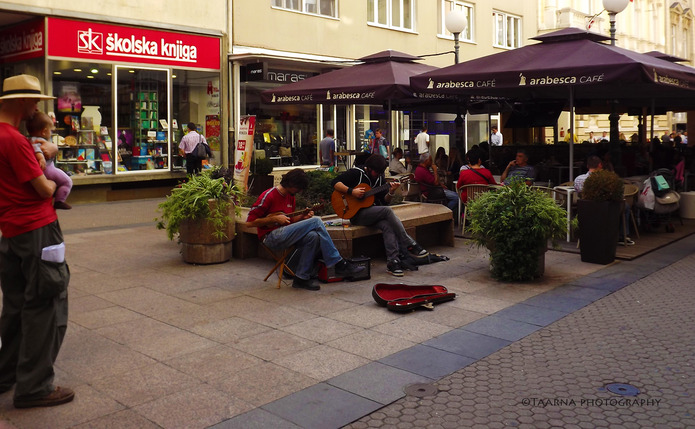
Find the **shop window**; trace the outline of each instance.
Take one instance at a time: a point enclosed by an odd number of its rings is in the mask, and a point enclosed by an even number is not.
[[[269,105],[262,102],[260,94],[263,90],[278,86],[281,84],[262,82],[242,82],[240,88],[240,95],[241,115],[256,115],[256,126],[254,136],[254,149],[265,152],[265,156],[273,161],[276,167],[287,166],[316,165],[318,158],[318,142],[323,137],[318,135],[318,116],[317,112],[320,106],[312,105]]]
[[[49,68],[53,94],[56,98],[52,107],[46,112],[56,120],[56,130],[53,138],[59,149],[55,162],[56,166],[72,175],[86,175],[111,173],[113,167],[114,147],[113,140],[115,133],[112,121],[112,88],[111,81],[112,69],[110,65],[102,65],[64,61],[49,61]]]
[[[517,48],[521,46],[521,19],[522,18],[497,11],[493,13],[494,36],[493,43],[495,47],[510,48]]]
[[[368,23],[374,25],[385,26],[390,28],[410,31],[414,30],[414,1],[410,0],[368,0]]]
[[[169,155],[173,152],[169,129],[169,70],[116,66],[116,137],[115,142],[117,150],[116,157],[117,172],[149,171],[169,169]]]
[[[272,0],[272,6],[280,8],[305,13],[333,17],[337,17],[336,12],[337,11],[336,4],[336,0]]]

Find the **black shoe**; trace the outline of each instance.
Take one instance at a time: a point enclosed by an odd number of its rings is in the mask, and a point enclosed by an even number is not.
[[[305,280],[297,277],[295,277],[293,281],[292,286],[294,288],[298,288],[310,290],[314,291],[319,290],[320,290],[320,287],[314,280],[310,279]]]
[[[393,259],[395,260],[388,261],[387,264],[387,272],[397,277],[403,277],[404,275],[403,269],[401,265],[401,262],[397,259]]]
[[[414,244],[408,247],[408,250],[411,255],[416,258],[422,258],[427,256],[430,254],[424,248],[417,243],[414,243]]]
[[[365,266],[357,265],[344,259],[343,259],[335,265],[335,272],[336,276],[344,278],[349,279],[365,271]]]

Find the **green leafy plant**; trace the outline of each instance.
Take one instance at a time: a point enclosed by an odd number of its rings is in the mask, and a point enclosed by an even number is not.
[[[544,192],[532,189],[520,179],[513,181],[507,186],[484,193],[468,203],[468,217],[471,221],[470,226],[475,242],[490,249],[492,277],[505,281],[526,281],[536,277],[538,261],[544,251],[548,240],[552,240],[553,247],[557,245],[556,241],[567,234],[566,211]]]
[[[624,198],[624,183],[616,173],[606,170],[598,170],[591,173],[584,182],[581,194],[581,198],[586,200],[601,201],[622,201]]]
[[[157,228],[166,230],[168,237],[171,241],[178,232],[182,221],[189,219],[206,219],[211,222],[215,230],[214,234],[219,238],[227,238],[224,230],[226,223],[234,221],[229,215],[230,204],[234,206],[236,214],[240,213],[239,204],[242,193],[236,185],[231,185],[232,173],[230,169],[223,167],[218,167],[207,170],[203,170],[200,174],[189,176],[186,181],[175,187],[165,201],[159,204],[160,217],[155,219]],[[210,204],[209,200],[213,200],[214,204]]]
[[[309,179],[309,183],[308,188],[297,195],[297,208],[311,207],[317,204],[323,204],[323,207],[315,213],[321,216],[335,213],[330,203],[333,190],[331,182],[339,173],[320,170],[313,170],[306,173]]]
[[[270,159],[264,158],[257,158],[252,161],[251,166],[251,173],[257,175],[268,175],[272,173],[274,167],[273,163]]]

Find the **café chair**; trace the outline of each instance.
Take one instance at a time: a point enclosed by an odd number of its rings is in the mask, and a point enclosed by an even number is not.
[[[457,190],[459,195],[459,213],[463,213],[461,220],[461,232],[462,236],[465,232],[465,229],[467,213],[467,202],[474,200],[485,192],[491,191],[490,185],[484,184],[468,184],[462,186]],[[467,197],[466,204],[463,204],[462,192],[465,189]],[[463,205],[463,212],[461,212],[462,206]]]

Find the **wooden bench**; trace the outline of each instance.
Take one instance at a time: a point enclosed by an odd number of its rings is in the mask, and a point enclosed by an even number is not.
[[[452,212],[446,207],[440,204],[431,204],[415,202],[406,202],[402,204],[391,206],[395,213],[403,224],[408,234],[424,247],[436,245],[454,247],[454,224]],[[384,250],[381,238],[381,232],[378,228],[352,225],[344,226],[330,226],[326,228],[340,254],[344,257],[366,256],[373,257],[384,256]],[[243,225],[248,213],[248,208],[242,208],[241,214],[237,220],[236,235],[233,245],[233,257],[241,259],[256,257],[271,258],[259,245],[256,228]],[[340,219],[335,215],[321,217],[325,221],[336,221]]]

